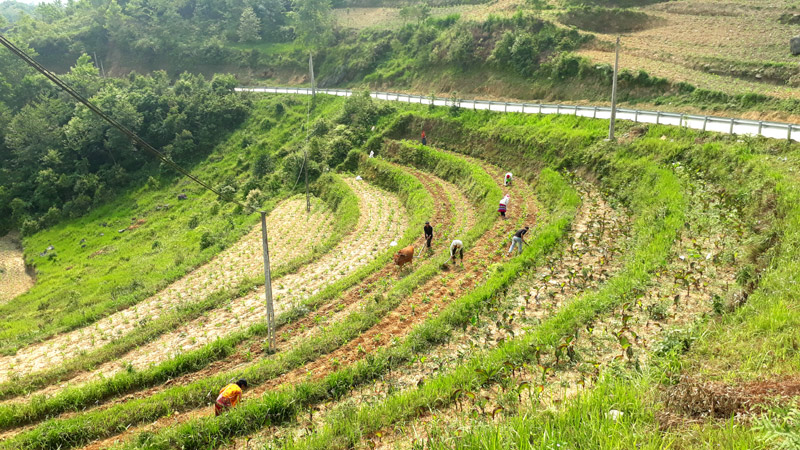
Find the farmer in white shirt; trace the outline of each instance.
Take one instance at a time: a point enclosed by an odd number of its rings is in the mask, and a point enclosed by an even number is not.
[[[456,259],[459,255],[463,266],[463,242],[457,239],[452,241],[450,248],[450,258],[453,262],[454,266],[456,263]]]

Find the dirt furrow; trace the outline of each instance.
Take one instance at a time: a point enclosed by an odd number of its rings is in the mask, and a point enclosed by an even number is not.
[[[604,201],[599,194],[588,185],[580,185],[583,203],[575,220],[568,240],[570,244],[560,256],[552,258],[540,271],[526,275],[512,286],[503,304],[495,307],[493,313],[496,317],[486,317],[485,322],[470,326],[464,331],[456,331],[448,343],[437,347],[426,353],[425,357],[390,372],[377,381],[354,392],[344,400],[319,406],[311,418],[303,417],[294,426],[263,433],[250,439],[250,444],[256,448],[269,445],[272,441],[291,436],[298,438],[324,425],[331,411],[344,404],[360,405],[386,397],[391,392],[414,388],[431,376],[459,365],[477,349],[494,347],[499,339],[508,339],[537,324],[540,316],[539,310],[554,308],[568,297],[585,289],[592,288],[602,281],[598,278],[584,283],[575,282],[566,286],[564,291],[553,297],[547,296],[548,306],[538,305],[534,299],[537,291],[560,286],[562,280],[566,281],[579,265],[599,267],[602,261],[608,272],[613,272],[618,266],[619,243],[605,241],[605,251],[590,251],[591,247],[605,236],[617,238],[621,235],[618,231],[627,227],[627,221]],[[401,434],[396,436],[389,430],[383,430],[381,442],[387,445],[382,448],[391,448],[405,437]],[[496,321],[504,323],[498,328]],[[559,280],[556,284],[550,280]]]
[[[394,310],[377,325],[329,355],[262,386],[254,395],[284,385],[308,379],[320,379],[340,367],[352,364],[378,348],[390,344],[393,339],[403,337],[430,314],[436,314],[453,300],[467,293],[482,283],[489,267],[507,257],[505,243],[521,222],[534,225],[537,214],[537,205],[531,189],[523,180],[517,180],[514,186],[503,189],[515,196],[518,203],[515,214],[509,214],[509,220],[498,220],[493,227],[482,236],[471,249],[466,249],[464,268],[442,272],[417,289],[405,302]],[[501,185],[504,171],[483,161],[472,160],[480,165]],[[256,441],[265,439],[274,434],[276,430],[267,430],[255,437]],[[234,441],[229,448],[235,448],[254,436]]]
[[[398,270],[393,263],[389,263],[365,279],[362,283],[347,290],[333,302],[326,304],[310,315],[288,325],[278,332],[279,339],[278,344],[279,348],[289,348],[300,339],[308,337],[320,331],[320,327],[345,317],[344,311],[352,310],[377,293],[388,291],[395,282],[411,272]],[[431,219],[431,223],[437,226],[434,242],[438,239],[436,234],[441,234],[442,241],[450,238],[472,226],[475,220],[474,208],[457,187],[423,172],[412,169],[404,168],[420,179],[434,198],[434,215]],[[212,414],[208,407],[204,407],[169,416],[148,424],[132,428],[123,434],[102,440],[89,445],[83,450],[97,450],[107,448],[125,441],[136,433],[149,432],[166,427],[175,426],[190,420]],[[267,388],[257,387],[247,392],[247,397],[255,397],[266,391]],[[417,250],[424,242],[421,229],[420,236],[413,244]],[[455,207],[460,216],[457,220],[450,215]],[[249,363],[239,364],[243,368]],[[273,382],[267,382],[268,386],[273,386]]]
[[[15,232],[10,232],[6,236],[0,237],[0,303],[4,303],[25,292],[34,285],[35,279],[33,276],[33,271],[26,268],[19,234]]]
[[[261,386],[252,393],[257,395],[284,384],[289,384],[306,379],[310,373],[312,379],[319,379],[341,367],[359,360],[372,351],[388,344],[395,338],[402,338],[416,325],[424,320],[430,312],[435,314],[452,300],[470,291],[482,282],[489,266],[501,260],[504,254],[504,245],[498,245],[516,228],[516,224],[510,220],[498,220],[493,227],[479,239],[471,249],[466,249],[463,267],[455,266],[451,269],[444,270],[419,287],[400,305],[369,330],[341,347],[324,358],[319,359]],[[536,214],[535,210],[529,212],[527,203],[522,209],[529,223],[534,222]],[[529,189],[525,182],[519,182],[516,189],[521,192]]]
[[[690,216],[687,221],[688,229],[675,244],[670,263],[656,274],[649,286],[637,299],[601,316],[580,332],[580,336],[573,344],[572,356],[557,361],[553,354],[542,355],[540,365],[520,368],[516,375],[517,382],[528,382],[542,389],[536,394],[527,393],[519,396],[519,403],[506,413],[523,412],[530,408],[556,407],[582,390],[590,387],[604,371],[616,366],[640,367],[646,365],[652,352],[668,352],[674,349],[684,349],[691,345],[691,328],[698,320],[721,311],[733,309],[746,298],[736,283],[736,256],[748,238],[747,234],[737,236],[735,229],[743,229],[735,214],[722,213],[714,207],[721,203],[704,183],[696,181],[698,188],[694,204],[712,206],[708,211],[703,208],[690,209]],[[491,386],[473,394],[481,403],[465,398],[460,405],[453,405],[418,418],[409,424],[401,424],[372,439],[378,449],[411,448],[415,443],[424,442],[433,434],[440,436],[455,433],[471,408],[482,421],[494,420],[478,411],[492,411],[502,406],[498,387]],[[701,397],[681,396],[680,384],[669,396],[667,410],[659,412],[659,421],[666,423],[673,421],[685,422],[692,412],[708,410]],[[501,332],[495,331],[494,336],[502,336]]]
[[[208,263],[190,273],[153,296],[132,307],[113,314],[89,326],[59,335],[46,341],[22,348],[13,356],[0,356],[0,382],[8,381],[13,376],[23,376],[56,366],[62,361],[98,348],[129,332],[141,324],[155,319],[175,308],[196,302],[221,289],[234,287],[247,277],[257,277],[262,269],[260,226],[257,226],[238,242],[215,257]],[[304,209],[304,199],[293,199],[281,203],[268,217],[268,226],[271,231],[271,253],[273,266],[279,266],[300,255],[290,250],[299,247],[303,249],[310,248],[303,239],[311,233],[319,233],[322,237],[330,232],[333,217],[320,203],[316,204],[311,214],[298,219],[296,224],[290,224],[285,217],[292,217]]]

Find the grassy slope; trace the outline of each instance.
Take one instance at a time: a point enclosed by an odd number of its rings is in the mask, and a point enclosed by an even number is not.
[[[690,0],[677,3],[673,2],[655,3],[635,10],[645,12],[654,20],[647,29],[626,34],[620,66],[635,75],[643,69],[653,77],[663,77],[672,83],[687,82],[701,89],[734,96],[728,98],[684,93],[678,85],[657,87],[621,82],[620,99],[622,105],[636,105],[653,109],[711,113],[719,115],[740,116],[748,110],[750,118],[797,121],[798,105],[783,100],[800,98],[797,90],[787,83],[799,83],[800,77],[788,48],[788,37],[792,35],[793,25],[780,24],[777,17],[793,10],[790,4],[776,5],[768,0],[738,1],[719,5],[699,0]],[[544,73],[532,78],[523,77],[510,70],[488,67],[474,68],[452,67],[436,63],[417,67],[401,57],[392,55],[379,62],[377,68],[364,79],[345,83],[351,87],[369,86],[374,89],[397,89],[421,94],[458,95],[465,98],[504,99],[607,103],[610,96],[610,82],[600,82],[598,77],[578,77],[563,79]],[[370,20],[361,19],[365,12],[337,11],[336,18],[343,28],[370,29],[395,29],[399,21],[386,18],[396,16],[398,9],[374,8],[377,18]],[[457,10],[464,20],[486,20],[489,13],[509,17],[520,5],[524,10],[526,2],[512,1],[465,6]],[[575,53],[591,60],[587,67],[613,63],[612,35],[596,34],[597,38]],[[556,23],[564,9],[562,0],[546,0],[549,9],[534,10],[534,14]],[[247,76],[247,83],[297,83],[304,79],[302,73],[289,74],[282,72],[266,80],[252,80]],[[270,56],[281,54],[286,45],[261,43],[255,46],[237,44],[237,48],[254,48]],[[734,97],[752,93],[767,96],[756,103]],[[432,10],[432,17],[441,17],[446,11]],[[319,69],[317,76],[321,80],[330,75]],[[740,37],[730,39],[732,31]]]
[[[758,441],[749,428],[710,423],[688,433],[680,427],[675,433],[660,434],[654,413],[662,407],[655,390],[666,374],[660,368],[665,367],[713,380],[718,379],[735,383],[756,380],[777,383],[797,376],[800,365],[796,351],[797,303],[797,262],[798,178],[795,172],[800,155],[797,144],[788,146],[765,139],[743,139],[663,127],[650,127],[644,137],[620,146],[619,151],[664,163],[681,162],[723,188],[731,204],[738,206],[758,234],[741,263],[757,288],[741,309],[699,328],[696,349],[683,359],[675,354],[648,378],[633,374],[607,380],[598,390],[581,397],[557,416],[530,412],[543,421],[518,419],[500,429],[507,439],[515,440],[517,431],[523,435],[547,432],[554,439],[539,443],[555,442],[568,435],[581,436],[605,448],[617,448],[623,441],[603,438],[607,424],[592,423],[580,427],[580,434],[574,434],[577,418],[588,411],[619,405],[645,405],[643,414],[634,414],[626,424],[625,442],[641,442],[642,433],[652,449],[676,440],[680,447],[691,448],[696,445],[723,446],[727,448],[753,448]],[[511,116],[487,120],[481,124],[473,112],[462,117],[438,122],[429,117],[411,117],[400,130],[425,128],[431,140],[439,138],[448,142],[473,142],[474,151],[490,155],[501,155],[503,150],[494,147],[477,133],[458,141],[457,124],[476,124],[470,130],[482,130],[511,144],[527,143],[533,152],[543,152],[555,144],[566,150],[563,165],[587,164],[611,149],[599,146],[593,158],[578,149],[569,156],[571,146],[588,146],[592,141],[590,130],[595,122],[565,118],[527,118]],[[478,446],[499,442],[493,437],[497,431],[489,425],[472,444]],[[542,127],[535,133],[514,135],[508,126],[526,123],[533,128]],[[619,402],[601,398],[608,391],[627,390]],[[511,158],[517,166],[524,163]],[[613,178],[623,174],[611,172]]]
[[[160,176],[157,187],[147,184],[134,188],[84,217],[63,223],[25,239],[26,260],[37,267],[37,284],[27,293],[0,307],[0,351],[13,352],[15,348],[59,332],[84,326],[111,312],[127,307],[154,293],[193,268],[207,261],[220,250],[238,239],[257,222],[257,216],[239,213],[232,205],[221,204],[218,213],[214,213],[216,200],[214,195],[203,191],[188,181],[168,176]],[[284,100],[290,106],[284,117],[268,130],[262,130],[264,116],[272,116],[270,103],[281,100],[262,100],[253,116],[242,129],[234,133],[205,160],[195,165],[193,172],[214,185],[231,182],[242,184],[250,177],[249,163],[261,152],[277,152],[276,142],[292,142],[302,138],[293,133],[305,120],[305,105],[297,99]],[[199,247],[203,231],[212,232],[214,244],[204,250]],[[118,233],[132,224],[132,218],[147,220],[137,230]],[[191,230],[186,223],[195,215],[201,219],[198,227]],[[187,193],[189,201],[176,201],[178,193]],[[286,190],[279,190],[271,203],[285,195]],[[38,256],[51,245],[55,248],[45,256]],[[324,105],[317,113],[325,114]]]

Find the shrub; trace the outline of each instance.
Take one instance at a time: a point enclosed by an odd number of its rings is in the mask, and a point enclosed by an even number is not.
[[[211,232],[207,230],[206,230],[202,232],[199,244],[201,249],[205,249],[213,245],[214,241],[213,236]]]
[[[198,215],[193,215],[189,220],[187,224],[188,228],[191,229],[196,229],[200,222],[200,219]]]
[[[37,232],[40,228],[39,224],[35,219],[28,218],[23,221],[21,226],[20,231],[23,236],[30,236]]]

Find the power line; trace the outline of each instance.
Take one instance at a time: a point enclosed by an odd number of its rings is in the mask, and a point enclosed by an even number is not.
[[[129,129],[117,121],[106,114],[95,105],[81,95],[65,82],[37,62],[23,51],[17,47],[4,36],[0,34],[0,43],[38,72],[42,74],[57,86],[81,103],[137,144],[142,148],[156,156],[160,160],[181,174],[187,177],[204,188],[212,192],[220,197],[238,205],[251,211],[261,213],[264,212],[224,195],[206,183],[202,181],[181,167]]]
[[[209,185],[200,180],[172,161],[129,129],[104,113],[103,111],[83,97],[57,76],[42,66],[0,34],[0,43],[59,87],[132,140],[140,146],[154,155],[164,163],[206,189],[227,200],[251,211],[260,213],[261,220],[265,283],[265,296],[267,313],[268,335],[268,342],[270,350],[276,349],[274,314],[271,281],[271,269],[269,261],[269,254],[266,221],[266,212],[257,209],[225,196]]]

